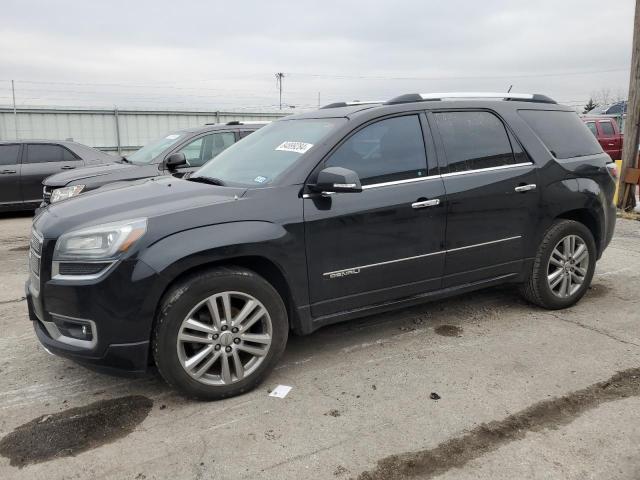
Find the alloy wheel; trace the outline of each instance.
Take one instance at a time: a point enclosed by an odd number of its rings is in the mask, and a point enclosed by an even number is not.
[[[210,385],[226,385],[237,382],[251,375],[265,359],[272,341],[272,323],[269,313],[262,303],[254,297],[246,293],[230,291],[213,294],[196,305],[183,320],[179,329],[177,339],[177,350],[179,361],[186,372],[197,381]]]
[[[564,298],[569,297],[576,293],[581,287],[585,280],[589,266],[589,252],[585,242],[579,235],[568,235],[561,239],[552,250],[547,267],[547,279],[548,285],[552,293],[558,297]]]

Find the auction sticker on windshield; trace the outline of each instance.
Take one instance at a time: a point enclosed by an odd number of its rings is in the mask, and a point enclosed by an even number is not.
[[[306,152],[313,147],[313,144],[303,142],[289,141],[285,141],[278,146],[275,150],[280,151],[288,151],[302,154]]]

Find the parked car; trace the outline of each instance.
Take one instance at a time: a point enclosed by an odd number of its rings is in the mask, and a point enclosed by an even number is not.
[[[266,124],[264,122],[244,123],[234,121],[226,124],[214,124],[171,132],[156,139],[130,155],[121,159],[116,163],[98,165],[69,172],[64,172],[45,178],[41,207],[69,198],[114,182],[137,180],[162,175],[172,174],[179,177],[194,171],[228,147]]]
[[[586,115],[581,117],[589,129],[597,139],[605,152],[614,160],[618,160],[622,158],[623,140],[623,134],[620,130],[615,117]]]
[[[168,383],[191,396],[215,400],[249,391],[265,378],[282,354],[290,331],[305,335],[325,325],[505,283],[519,285],[526,299],[549,310],[573,306],[589,289],[596,263],[613,236],[616,214],[612,201],[615,185],[608,166],[609,158],[574,111],[540,94],[407,94],[383,103],[340,104],[275,121],[218,155],[188,179],[160,177],[99,190],[51,206],[34,220],[30,252],[30,277],[26,286],[29,311],[38,339],[50,352],[102,367],[143,371],[152,360]]]
[[[93,148],[71,141],[37,140],[22,140],[18,141],[0,141],[0,210],[24,210],[35,209],[42,202],[42,183],[43,179],[53,174],[77,169],[87,166],[105,164],[113,161],[114,157]]]

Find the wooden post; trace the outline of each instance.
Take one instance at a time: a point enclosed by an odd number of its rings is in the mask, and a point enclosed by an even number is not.
[[[636,168],[639,152],[638,148],[640,139],[640,0],[636,0],[631,66],[627,115],[624,132],[624,142],[622,158],[622,165],[620,175],[620,184],[618,200],[618,207],[628,211],[635,207],[635,185],[628,182],[627,174],[629,169]]]

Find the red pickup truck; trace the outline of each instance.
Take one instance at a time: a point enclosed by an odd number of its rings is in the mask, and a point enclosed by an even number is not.
[[[591,116],[585,115],[582,119],[595,136],[605,152],[614,160],[618,160],[622,158],[623,139],[623,135],[620,131],[615,118],[604,116]]]

